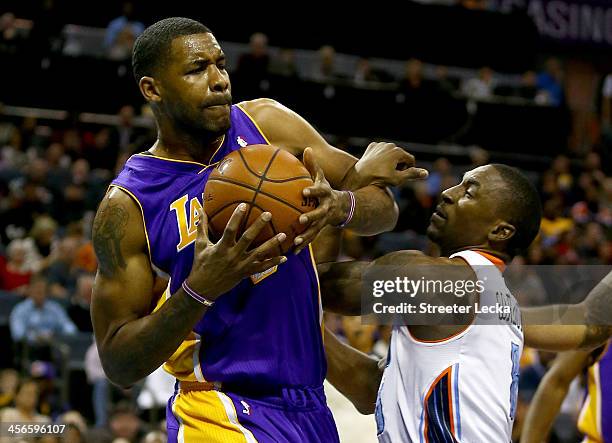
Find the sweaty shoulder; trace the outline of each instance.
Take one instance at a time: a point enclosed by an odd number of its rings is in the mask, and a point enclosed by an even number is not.
[[[130,255],[141,253],[148,253],[143,221],[141,212],[135,201],[126,193],[117,187],[110,187],[99,206],[94,220],[92,238],[94,248],[99,264],[99,271],[104,275],[110,277],[116,275],[126,267],[126,258]]]

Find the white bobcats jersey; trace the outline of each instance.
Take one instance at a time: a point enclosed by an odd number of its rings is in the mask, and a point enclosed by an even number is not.
[[[379,390],[376,408],[376,417],[379,441],[386,443],[452,443],[457,442],[480,443],[510,443],[517,401],[520,357],[523,345],[523,336],[518,305],[506,286],[500,270],[480,252],[462,251],[450,257],[462,257],[474,270],[478,279],[484,282],[484,290],[480,295],[480,306],[500,303],[511,307],[511,314],[495,314],[495,323],[490,315],[484,320],[478,316],[470,326],[450,338],[434,341],[420,341],[413,337],[406,326],[394,326],[387,364]]]

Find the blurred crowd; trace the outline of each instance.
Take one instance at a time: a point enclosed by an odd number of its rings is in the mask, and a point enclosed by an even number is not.
[[[69,427],[61,442],[165,442],[163,416],[164,394],[173,384],[159,373],[127,392],[108,384],[91,338],[92,326],[89,314],[93,281],[97,265],[91,241],[92,218],[111,180],[131,154],[148,149],[155,140],[155,130],[134,123],[136,112],[129,104],[119,108],[115,125],[108,125],[5,115],[0,106],[0,308],[9,312],[2,343],[9,342],[0,373],[0,420],[39,423],[65,423]],[[601,92],[601,137],[579,158],[561,149],[543,172],[536,164],[530,173],[541,192],[544,215],[539,236],[526,254],[514,259],[517,264],[544,265],[612,265],[612,179],[610,175],[610,152],[612,144],[612,76],[606,77]],[[414,58],[406,62],[404,75],[400,79],[365,57],[359,60],[352,75],[338,70],[334,47],[323,46],[310,72],[304,72],[295,61],[295,51],[287,48],[270,54],[266,35],[259,33],[252,35],[248,52],[241,55],[232,75],[246,91],[265,90],[268,76],[305,77],[329,84],[352,84],[356,87],[389,87],[397,89],[397,99],[409,102],[428,100],[437,94],[459,94],[482,101],[494,96],[511,96],[553,106],[565,106],[563,64],[556,58],[548,58],[539,72],[525,71],[519,82],[503,83],[490,68],[484,67],[472,78],[453,78],[442,65],[427,73],[422,62]],[[341,259],[369,259],[397,249],[419,249],[432,254],[438,253],[424,234],[440,191],[457,183],[465,170],[490,162],[490,153],[478,147],[467,148],[461,163],[443,157],[424,165],[431,170],[427,181],[409,184],[394,190],[401,211],[395,231],[366,239],[345,232]],[[40,21],[26,23],[5,12],[0,18],[0,51],[19,51],[27,38],[35,38],[42,52],[61,45],[58,25],[51,21],[43,28]],[[390,333],[389,326],[362,325],[359,318],[326,317],[327,325],[356,348],[381,358],[386,354]],[[134,15],[133,4],[125,2],[122,14],[109,23],[104,40],[108,58],[115,60],[128,59],[135,39],[145,26]],[[523,401],[527,404],[550,359],[545,355],[526,351],[522,366],[526,378]],[[67,358],[60,344],[76,349],[81,342],[81,379],[65,375]],[[338,146],[357,153],[364,147],[346,146],[340,141]],[[538,290],[544,286],[535,279],[529,282]],[[478,7],[479,2],[463,2],[466,7]],[[51,437],[40,441],[60,441]]]

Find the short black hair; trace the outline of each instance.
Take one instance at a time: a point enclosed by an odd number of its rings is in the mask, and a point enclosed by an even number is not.
[[[135,79],[137,84],[143,76],[153,76],[157,73],[159,68],[167,62],[169,54],[170,45],[175,38],[182,36],[205,33],[211,33],[210,29],[201,23],[192,19],[181,17],[171,17],[159,21],[150,26],[143,31],[136,40],[134,46],[132,54],[132,66]]]
[[[540,197],[537,190],[530,180],[521,172],[517,169],[503,164],[491,164],[500,175],[502,179],[507,185],[508,192],[502,196],[499,202],[499,206],[505,212],[504,216],[507,222],[511,224],[516,228],[516,232],[507,245],[507,252],[512,256],[520,254],[527,250],[539,232],[542,215],[542,207]]]

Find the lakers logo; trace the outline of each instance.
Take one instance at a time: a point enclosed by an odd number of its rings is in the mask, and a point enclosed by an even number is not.
[[[185,195],[174,201],[170,206],[170,210],[175,212],[180,240],[177,246],[177,252],[179,252],[196,240],[197,232],[197,225],[200,219],[203,209],[202,205],[198,199],[199,198],[193,197],[190,201],[188,195]]]

